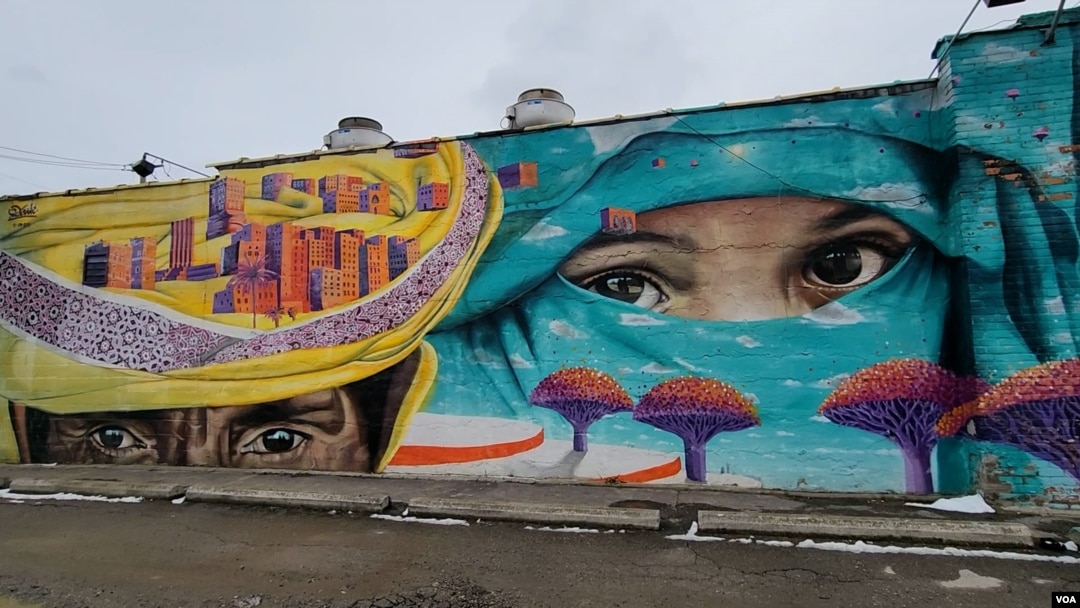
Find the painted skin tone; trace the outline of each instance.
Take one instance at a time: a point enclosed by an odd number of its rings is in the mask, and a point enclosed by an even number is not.
[[[658,209],[637,215],[637,232],[629,235],[600,235],[584,245],[560,269],[560,275],[581,288],[655,312],[699,320],[750,321],[803,315],[866,285],[888,272],[915,244],[915,236],[903,225],[868,208],[845,203],[792,197],[712,201]]]
[[[289,399],[252,406],[100,413],[50,417],[49,453],[54,461],[126,464],[179,464],[247,468],[275,468],[368,471],[371,467],[367,438],[367,424],[350,394],[343,389],[330,389]]]

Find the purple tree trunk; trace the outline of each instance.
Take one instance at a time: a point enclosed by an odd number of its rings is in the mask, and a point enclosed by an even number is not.
[[[706,465],[706,454],[704,445],[684,441],[684,448],[686,476],[688,480],[696,482],[705,482],[707,474]]]
[[[576,452],[587,452],[588,448],[588,429],[591,423],[573,423],[573,450]]]
[[[931,468],[931,452],[927,450],[916,449],[901,447],[905,471],[905,480],[906,492],[917,494],[929,494],[933,492],[933,484]]]

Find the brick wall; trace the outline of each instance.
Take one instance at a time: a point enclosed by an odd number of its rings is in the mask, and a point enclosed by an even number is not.
[[[1028,367],[1076,356],[1076,226],[1075,134],[1074,81],[1077,62],[1076,36],[1080,30],[1080,11],[1065,11],[1053,44],[1044,44],[1046,27],[1053,13],[1023,17],[1014,28],[970,35],[952,43],[942,41],[940,101],[946,108],[941,121],[952,123],[943,133],[958,152],[959,175],[953,190],[950,216],[963,262],[965,293],[960,293],[963,322],[971,325],[970,366],[982,377],[996,383]],[[1061,506],[1078,506],[1075,480],[1055,466],[1006,446],[981,442],[970,445],[968,457],[978,485],[989,494],[1020,501]]]

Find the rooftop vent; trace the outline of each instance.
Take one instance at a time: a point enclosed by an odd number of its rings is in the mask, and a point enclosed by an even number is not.
[[[573,121],[575,114],[573,107],[566,103],[562,94],[555,90],[546,88],[533,88],[525,91],[519,95],[517,103],[507,108],[503,123],[507,129],[516,129],[569,122]]]
[[[337,129],[324,136],[323,143],[329,149],[342,149],[352,147],[361,147],[384,146],[393,142],[392,138],[382,130],[382,124],[375,120],[363,117],[348,117],[339,121]]]

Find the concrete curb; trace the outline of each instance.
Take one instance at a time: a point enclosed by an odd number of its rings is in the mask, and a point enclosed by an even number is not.
[[[390,496],[383,495],[367,496],[335,494],[330,493],[286,491],[234,488],[222,488],[196,485],[187,488],[186,499],[193,502],[206,502],[245,505],[285,507],[298,507],[314,509],[362,512],[381,512],[390,505]]]
[[[643,509],[592,507],[503,502],[492,502],[476,500],[425,498],[414,498],[408,502],[409,515],[476,518],[480,519],[544,524],[557,524],[592,525],[631,529],[642,529],[657,530],[660,526],[660,511],[653,509]]]
[[[10,483],[10,479],[6,477],[0,477],[0,489],[4,489],[8,488]]]
[[[150,499],[171,499],[184,495],[186,487],[182,485],[152,482],[126,482],[114,480],[20,478],[10,480],[8,487],[12,492],[27,494],[44,494],[67,493],[102,496],[110,498],[139,497]]]
[[[703,532],[732,532],[779,536],[846,538],[850,540],[871,540],[926,541],[991,546],[1030,547],[1034,544],[1032,532],[1026,525],[1013,523],[956,521],[929,521],[922,519],[794,514],[726,512],[701,510],[698,515],[699,530]]]

